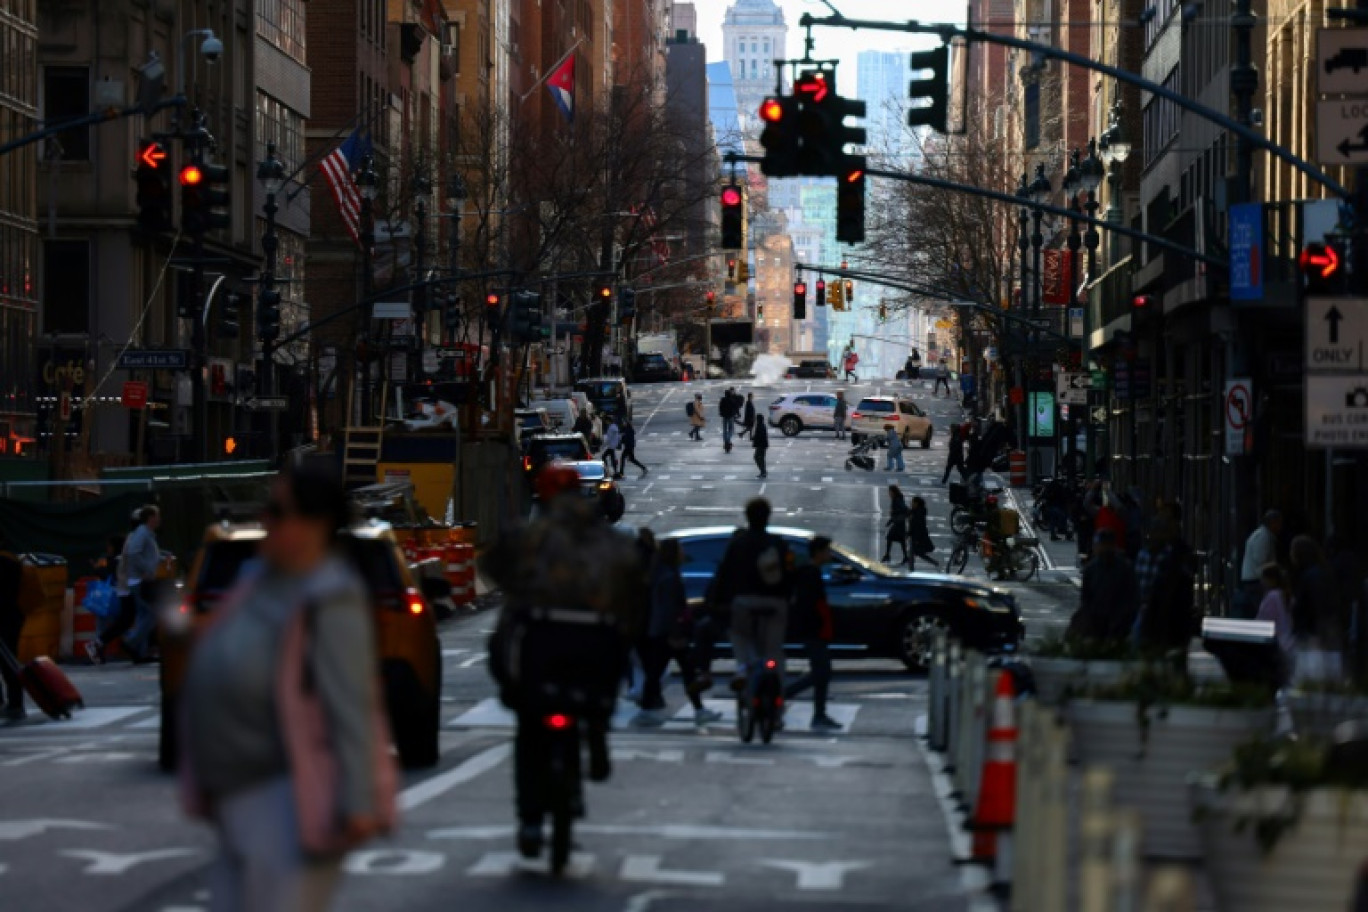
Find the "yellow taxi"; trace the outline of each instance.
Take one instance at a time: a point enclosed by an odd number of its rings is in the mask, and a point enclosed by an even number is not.
[[[407,768],[433,767],[439,758],[442,657],[434,614],[410,570],[391,528],[382,522],[351,526],[340,539],[367,585],[374,611],[376,638],[385,702],[400,763]],[[178,694],[186,672],[195,629],[233,585],[243,564],[254,556],[265,533],[259,524],[222,522],[211,525],[192,564],[171,623],[163,623],[161,637],[162,659],[160,669],[161,711],[159,762],[163,769],[173,769],[176,762],[175,718]]]

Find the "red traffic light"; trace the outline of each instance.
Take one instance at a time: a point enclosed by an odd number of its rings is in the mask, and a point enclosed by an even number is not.
[[[846,183],[856,183],[863,179],[865,175],[865,171],[862,169],[854,169],[846,174],[844,178]]]
[[[491,293],[487,295],[485,302],[487,307],[497,307],[500,302],[499,295]]]
[[[761,119],[770,123],[777,123],[783,118],[784,112],[783,106],[779,98],[767,98],[763,101],[759,111]]]
[[[194,164],[185,166],[181,169],[179,177],[180,184],[187,186],[196,186],[203,182],[203,173],[200,167]]]
[[[1319,243],[1310,243],[1302,251],[1299,258],[1299,266],[1304,273],[1312,274],[1324,279],[1328,279],[1338,271],[1341,261],[1339,253],[1331,246]]]
[[[159,170],[163,161],[167,158],[167,153],[164,147],[158,142],[151,142],[141,149],[138,158],[140,163],[151,169]]]
[[[816,283],[816,287],[819,292],[825,292],[827,286],[824,280],[820,280]]]
[[[796,282],[794,288],[795,295],[802,296],[806,295],[807,287],[804,282]]]
[[[605,285],[598,288],[598,296],[606,301],[612,297],[612,290],[610,286]]]
[[[706,294],[706,301],[709,306],[715,304],[716,300],[716,293],[713,291],[708,291]]]
[[[724,206],[731,207],[741,206],[742,196],[739,188],[732,186],[727,186],[722,192],[721,199]]]
[[[801,80],[796,84],[795,89],[799,94],[810,96],[813,103],[821,103],[830,94],[830,88],[824,75],[820,73],[816,73]]]
[[[1132,306],[1135,308],[1146,308],[1152,305],[1154,298],[1150,295],[1140,294],[1142,295],[1135,295],[1132,300]]]

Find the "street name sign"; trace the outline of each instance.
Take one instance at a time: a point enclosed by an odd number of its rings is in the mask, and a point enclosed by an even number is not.
[[[1368,98],[1322,99],[1317,104],[1317,161],[1323,165],[1368,165]]]
[[[372,314],[372,319],[409,320],[412,316],[412,309],[409,302],[399,301],[401,302],[378,302],[373,305]]]
[[[1368,347],[1368,299],[1343,297],[1312,297],[1307,299],[1305,307],[1305,367],[1309,373],[1361,373],[1368,369],[1365,359]]]
[[[288,401],[286,397],[254,397],[248,399],[243,405],[250,410],[265,411],[283,411],[287,409],[288,405]]]
[[[1317,91],[1323,94],[1360,94],[1368,90],[1365,86],[1368,75],[1368,29],[1323,28],[1318,30],[1316,71],[1317,75]]]
[[[1368,449],[1368,374],[1308,374],[1305,379],[1306,401],[1306,424],[1305,445],[1312,448]]]
[[[121,369],[140,370],[152,369],[179,370],[187,369],[189,362],[189,351],[177,349],[144,350],[128,349],[119,354],[117,367]]]

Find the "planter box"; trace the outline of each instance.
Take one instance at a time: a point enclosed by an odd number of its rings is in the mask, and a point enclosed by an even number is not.
[[[1038,701],[1045,705],[1056,705],[1063,701],[1066,691],[1071,690],[1077,691],[1089,687],[1114,685],[1136,667],[1135,663],[1116,660],[1107,661],[1064,658],[1027,657],[1035,682]]]
[[[1328,738],[1339,723],[1350,720],[1368,720],[1368,696],[1309,692],[1292,692],[1287,695],[1286,701],[1297,735]]]
[[[1070,702],[1067,712],[1072,729],[1074,749],[1081,765],[1104,765],[1115,771],[1115,804],[1137,808],[1143,820],[1142,852],[1148,856],[1191,860],[1200,857],[1200,842],[1192,818],[1188,788],[1188,776],[1213,769],[1228,761],[1236,744],[1272,730],[1275,709],[1222,709],[1189,706],[1151,707],[1148,735],[1142,738],[1136,703],[1080,700]]]
[[[1368,854],[1368,794],[1335,789],[1318,789],[1303,793],[1298,821],[1282,835],[1270,852],[1265,854],[1254,835],[1252,824],[1235,833],[1237,819],[1255,814],[1274,815],[1288,808],[1293,799],[1286,788],[1273,787],[1223,794],[1209,781],[1192,785],[1192,802],[1198,812],[1201,843],[1217,906],[1221,912],[1285,912],[1289,910],[1349,910],[1359,868]]]

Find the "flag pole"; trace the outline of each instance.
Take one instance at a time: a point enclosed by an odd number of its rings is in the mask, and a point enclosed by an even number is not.
[[[521,105],[556,72],[573,53],[584,43],[585,39],[581,38],[554,64],[543,74],[529,91],[520,97],[519,102]]]

